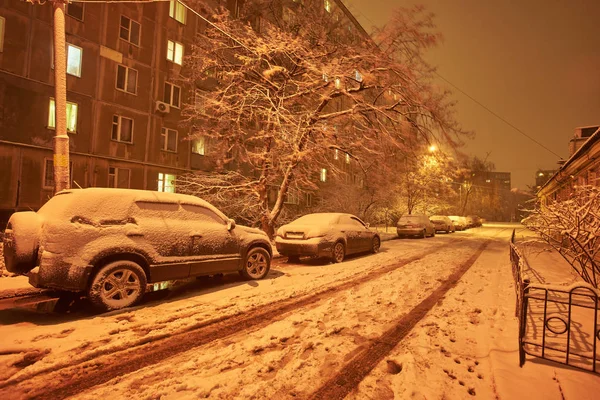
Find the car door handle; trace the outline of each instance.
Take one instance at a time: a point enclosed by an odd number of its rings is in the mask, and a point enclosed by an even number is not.
[[[194,233],[190,234],[190,237],[193,238],[201,238],[204,236],[201,234],[197,233]]]
[[[139,231],[130,231],[126,233],[126,236],[133,237],[139,237],[143,236],[143,233]]]

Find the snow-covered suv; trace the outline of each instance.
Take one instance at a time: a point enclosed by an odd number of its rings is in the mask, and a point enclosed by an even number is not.
[[[209,203],[193,196],[179,194],[127,189],[86,188],[61,191],[36,212],[17,212],[10,217],[4,236],[4,259],[8,271],[29,276],[29,282],[35,287],[84,292],[94,305],[104,310],[118,309],[135,304],[143,296],[148,284],[197,276],[236,272],[248,279],[261,279],[268,275],[272,253],[268,236],[260,230],[237,225]]]

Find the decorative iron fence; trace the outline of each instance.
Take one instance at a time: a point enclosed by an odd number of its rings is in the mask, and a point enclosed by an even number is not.
[[[526,355],[538,357],[596,373],[600,373],[600,327],[599,322],[600,300],[600,292],[588,283],[578,283],[567,287],[555,285],[533,284],[523,275],[527,265],[525,259],[514,242],[514,230],[510,244],[510,256],[515,283],[516,299],[515,315],[519,321],[519,350],[520,366],[524,365]]]

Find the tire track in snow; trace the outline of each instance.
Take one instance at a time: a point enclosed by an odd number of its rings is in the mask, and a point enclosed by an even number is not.
[[[434,291],[403,317],[391,328],[379,337],[374,343],[358,354],[350,361],[341,367],[339,372],[327,381],[308,398],[315,400],[326,399],[342,399],[358,386],[362,381],[397,345],[414,327],[438,302],[445,294],[457,284],[460,279],[476,261],[491,241],[487,239],[472,256],[468,259]]]
[[[143,342],[124,349],[90,358],[86,358],[80,362],[62,366],[55,366],[50,370],[45,370],[32,374],[25,374],[0,385],[0,398],[3,393],[14,396],[18,392],[28,398],[61,399],[75,395],[95,386],[105,383],[110,380],[166,360],[171,357],[189,350],[238,333],[242,331],[259,329],[284,318],[293,311],[324,301],[340,292],[376,279],[392,271],[431,255],[442,252],[448,247],[453,247],[466,241],[462,240],[441,245],[434,250],[426,250],[422,253],[383,267],[364,275],[347,279],[341,283],[335,284],[313,294],[305,295],[295,298],[291,297],[260,306],[247,312],[224,317],[198,324],[174,334]],[[35,381],[44,381],[43,388],[35,385]],[[29,382],[35,386],[27,388]],[[24,383],[23,387],[19,387],[19,383]]]

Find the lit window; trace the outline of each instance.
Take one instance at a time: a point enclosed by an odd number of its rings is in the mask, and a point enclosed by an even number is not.
[[[166,192],[175,193],[175,189],[176,175],[169,174],[163,173],[158,173],[158,191],[161,192]]]
[[[112,140],[129,143],[132,143],[133,131],[133,121],[132,119],[116,115],[114,115],[113,118],[111,138]]]
[[[82,3],[69,3],[67,4],[66,5],[66,14],[72,17],[81,21],[83,21],[84,9],[84,4]]]
[[[5,18],[0,16],[0,52],[3,52],[4,37],[5,29]]]
[[[324,0],[324,7],[327,12],[331,12],[332,7],[331,2],[330,0]]]
[[[320,181],[322,182],[326,182],[327,178],[327,169],[323,168],[322,168],[320,172]]]
[[[167,82],[165,82],[164,91],[163,101],[168,104],[176,108],[180,108],[180,101],[181,89],[180,87]]]
[[[137,70],[127,67],[123,65],[117,65],[117,74],[116,85],[117,89],[127,92],[127,93],[136,94],[137,88]]]
[[[130,170],[126,169],[113,167],[109,167],[108,180],[108,187],[113,188],[130,188]]]
[[[492,181],[490,179],[486,179],[486,183],[490,183]]]
[[[121,16],[120,23],[120,29],[119,34],[120,38],[129,42],[135,45],[139,46],[140,40],[140,24],[136,22],[125,16]]]
[[[67,44],[67,73],[74,76],[80,77],[81,75],[82,54],[82,50],[81,48],[68,43]]]
[[[362,82],[363,78],[361,73],[357,70],[355,70],[355,80],[359,82]]]
[[[341,87],[341,80],[338,76],[338,78],[335,78],[335,87],[336,89],[340,89]]]
[[[338,160],[339,158],[339,151],[340,150],[336,149],[334,151],[334,160]]]
[[[186,14],[187,10],[184,5],[180,2],[176,0],[171,0],[170,3],[169,17],[176,19],[179,23],[186,24]]]
[[[161,150],[166,151],[173,152],[177,152],[177,144],[178,132],[175,130],[167,128],[162,128],[161,135]]]
[[[346,164],[349,164],[350,162],[350,156],[347,152],[345,155],[345,160]]]
[[[67,102],[66,106],[67,122],[67,131],[72,133],[76,133],[77,127],[77,123],[78,105],[75,103]],[[49,107],[48,128],[55,129],[56,125],[56,121],[55,117],[56,109],[55,102],[54,98],[50,98]]]
[[[194,94],[194,105],[197,112],[203,114],[205,113],[205,99],[203,94],[200,90],[196,90]]]
[[[206,138],[202,136],[192,140],[192,153],[201,155],[205,155],[206,153]]]
[[[329,81],[328,75],[325,73],[324,72],[322,76],[324,81],[327,82]]]
[[[182,65],[183,57],[183,51],[184,49],[183,44],[169,40],[168,39],[168,44],[167,59],[179,65]]]

